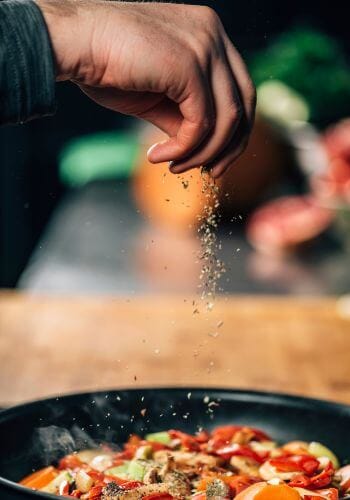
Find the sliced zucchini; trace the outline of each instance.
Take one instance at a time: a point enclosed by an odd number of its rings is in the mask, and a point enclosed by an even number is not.
[[[328,448],[322,444],[317,442],[311,442],[309,445],[308,449],[309,453],[316,457],[316,458],[325,457],[329,459],[332,463],[334,465],[335,469],[338,469],[340,465],[338,459],[334,453]]]
[[[146,472],[146,468],[147,468],[145,463],[139,460],[131,460],[129,464],[127,471],[127,475],[130,479],[138,481],[142,481]]]
[[[122,465],[116,466],[109,469],[105,471],[105,474],[108,475],[118,477],[122,479],[126,479],[128,477],[127,474],[130,461],[125,461]]]
[[[146,435],[145,438],[148,441],[160,443],[165,445],[169,445],[172,441],[170,436],[168,432],[166,431],[160,431],[162,432],[151,433]]]

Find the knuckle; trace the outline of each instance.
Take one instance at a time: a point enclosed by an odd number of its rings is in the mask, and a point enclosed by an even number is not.
[[[200,8],[204,20],[212,26],[218,26],[220,22],[219,16],[218,15],[214,9],[208,6],[201,6]]]

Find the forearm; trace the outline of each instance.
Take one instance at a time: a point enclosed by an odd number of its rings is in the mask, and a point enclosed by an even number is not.
[[[22,123],[36,117],[53,114],[55,106],[55,71],[51,45],[44,20],[40,10],[33,2],[25,0],[5,0],[0,2],[0,124],[15,123]]]

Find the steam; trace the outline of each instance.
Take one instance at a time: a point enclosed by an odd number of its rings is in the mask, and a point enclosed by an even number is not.
[[[36,449],[42,456],[46,465],[52,464],[53,462],[67,454],[70,454],[83,448],[97,448],[98,444],[89,435],[76,425],[70,430],[53,425],[37,428],[34,432],[33,439],[34,445]]]

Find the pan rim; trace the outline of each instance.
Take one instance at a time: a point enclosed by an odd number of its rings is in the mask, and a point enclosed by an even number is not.
[[[46,397],[31,401],[21,403],[7,409],[0,411],[0,425],[5,420],[24,410],[29,411],[33,408],[42,404],[50,404],[62,399],[72,399],[78,397],[100,396],[113,393],[128,392],[132,393],[143,392],[153,392],[170,391],[174,393],[184,393],[185,396],[190,392],[193,394],[211,395],[218,393],[230,395],[234,398],[249,400],[269,404],[277,402],[307,408],[316,406],[318,411],[325,412],[340,412],[345,415],[350,415],[350,405],[328,400],[288,394],[283,392],[265,391],[223,387],[211,387],[205,388],[198,386],[166,386],[159,385],[155,386],[135,387],[108,388],[101,390],[91,391],[71,392],[56,396]],[[30,489],[17,483],[5,478],[0,475],[0,484],[11,490],[16,490],[22,494],[31,497],[51,499],[59,498],[58,496]]]

